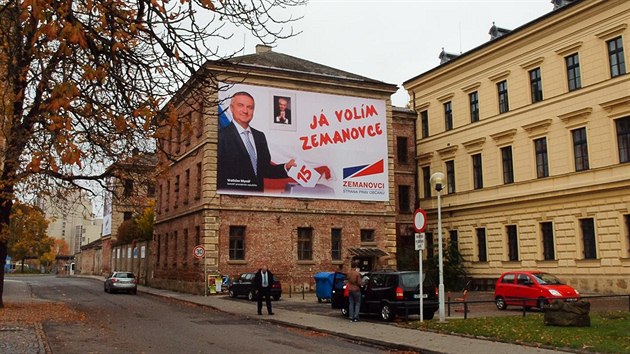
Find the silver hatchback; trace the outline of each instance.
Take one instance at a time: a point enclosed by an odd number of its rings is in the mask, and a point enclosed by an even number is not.
[[[132,272],[120,272],[116,271],[111,274],[104,282],[104,291],[111,293],[123,291],[133,294],[137,294],[137,280],[135,276]]]

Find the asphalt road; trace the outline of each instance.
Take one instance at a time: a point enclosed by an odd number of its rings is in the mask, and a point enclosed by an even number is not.
[[[66,303],[83,315],[76,322],[60,325],[54,321],[46,321],[43,326],[52,352],[68,354],[81,353],[285,353],[384,353],[389,351],[359,343],[355,343],[333,336],[304,330],[292,329],[257,319],[255,315],[246,317],[223,313],[207,308],[139,293],[135,295],[104,293],[102,283],[89,279],[45,277],[24,277],[19,280],[28,282],[34,296],[47,300]]]

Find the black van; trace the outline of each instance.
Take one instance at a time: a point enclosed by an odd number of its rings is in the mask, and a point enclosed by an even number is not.
[[[419,286],[419,273],[412,271],[376,271],[363,274],[365,281],[361,288],[362,295],[360,313],[379,314],[384,321],[392,321],[397,315],[406,317],[411,314],[419,314],[419,299],[420,295]],[[423,281],[423,319],[427,320],[432,319],[439,306],[435,285],[427,281]],[[342,315],[347,316],[349,303],[343,289],[333,289],[332,302],[332,308],[341,309]]]

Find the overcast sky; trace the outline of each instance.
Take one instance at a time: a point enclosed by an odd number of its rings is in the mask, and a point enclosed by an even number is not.
[[[494,22],[501,28],[514,29],[553,10],[551,0],[398,0],[310,0],[307,6],[295,12],[305,17],[295,24],[295,29],[302,31],[299,36],[278,42],[275,51],[312,61],[363,76],[399,86],[399,91],[392,97],[393,105],[404,107],[408,102],[408,96],[402,87],[403,82],[439,65],[439,54],[443,48],[450,53],[465,52],[482,44],[490,39],[488,32]],[[252,38],[245,38],[245,54],[254,53],[257,42]]]

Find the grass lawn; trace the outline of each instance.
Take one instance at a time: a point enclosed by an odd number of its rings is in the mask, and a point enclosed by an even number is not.
[[[429,329],[445,333],[465,334],[501,340],[506,342],[550,345],[559,348],[572,348],[592,352],[615,353],[630,353],[630,312],[620,312],[590,314],[591,322],[591,327],[566,327],[544,326],[544,314],[528,314],[524,317],[520,316],[478,318],[470,319],[449,319],[444,323],[435,320],[422,322],[417,321],[405,323],[407,327]]]

